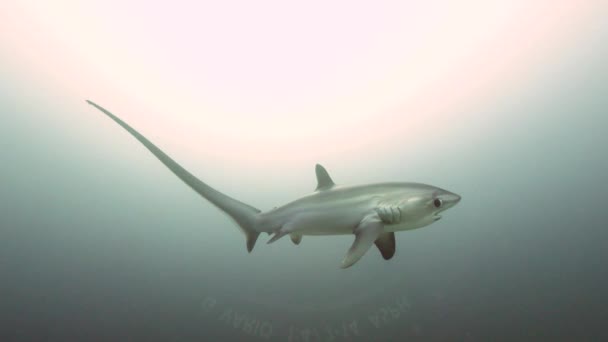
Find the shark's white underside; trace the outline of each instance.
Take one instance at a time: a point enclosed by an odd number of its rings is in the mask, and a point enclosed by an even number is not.
[[[293,242],[298,245],[304,235],[334,235],[355,234],[355,240],[346,255],[341,265],[344,269],[354,264],[375,244],[385,259],[391,259],[395,252],[395,241],[394,232],[414,229],[426,226],[440,219],[439,213],[453,206],[460,200],[460,196],[439,188],[419,183],[385,183],[355,186],[336,186],[324,167],[318,164],[315,169],[318,183],[316,190],[311,194],[266,212],[262,212],[255,208],[232,198],[210,187],[187,171],[142,135],[119,118],[91,101],[87,101],[120,125],[136,138],[175,174],[198,193],[234,219],[246,236],[247,242],[247,249],[251,252],[260,233],[274,234],[269,243],[273,242],[286,235],[290,235]]]

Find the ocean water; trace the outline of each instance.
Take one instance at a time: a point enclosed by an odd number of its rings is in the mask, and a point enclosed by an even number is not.
[[[559,39],[565,42],[541,51],[532,50],[523,67],[509,69],[516,59],[507,50],[487,58],[504,58],[499,77],[474,84],[464,100],[430,109],[418,103],[421,114],[412,119],[398,105],[357,117],[359,124],[351,124],[347,113],[334,120],[330,114],[307,114],[308,106],[285,119],[268,116],[239,117],[231,106],[220,115],[168,113],[156,97],[101,72],[87,83],[75,76],[87,55],[63,51],[62,47],[86,43],[54,37],[55,51],[76,61],[74,67],[36,64],[39,57],[18,59],[9,51],[25,51],[27,44],[11,46],[6,34],[0,53],[0,139],[0,341],[515,341],[600,340],[608,338],[607,196],[608,186],[608,29],[605,5],[593,2],[592,13],[576,24],[582,29]],[[265,211],[312,192],[315,187],[314,164],[323,163],[337,184],[359,184],[390,181],[424,182],[461,194],[462,202],[444,213],[442,220],[419,230],[397,233],[397,253],[387,262],[372,248],[356,265],[343,271],[338,265],[352,242],[352,236],[304,237],[299,247],[284,238],[268,246],[262,234],[252,254],[246,252],[244,237],[229,218],[187,187],[126,132],[83,101],[90,97],[134,126],[198,177],[221,191]],[[277,109],[305,101],[318,80],[313,77],[295,100],[279,102],[276,107],[244,97],[253,110]],[[424,99],[437,104],[449,100],[450,89],[442,88]],[[255,91],[263,95],[281,88],[277,77]],[[194,85],[176,82],[170,99],[179,99],[178,93]],[[456,89],[473,80],[457,76],[451,85]],[[238,102],[239,89],[232,92],[226,103]],[[185,102],[174,105],[181,110],[193,104],[185,94]],[[541,37],[528,43],[536,47],[548,42]],[[476,75],[475,65],[468,65],[468,75]],[[159,104],[158,111],[145,111]]]

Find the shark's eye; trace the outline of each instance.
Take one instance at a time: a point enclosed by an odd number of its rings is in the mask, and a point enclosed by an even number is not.
[[[440,208],[442,206],[442,202],[441,199],[438,198],[434,200],[433,203],[436,208]]]

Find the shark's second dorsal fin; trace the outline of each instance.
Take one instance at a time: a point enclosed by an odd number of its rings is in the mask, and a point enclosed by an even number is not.
[[[330,189],[335,185],[333,181],[326,170],[322,165],[316,163],[315,170],[318,183],[317,187],[314,191],[321,191]]]

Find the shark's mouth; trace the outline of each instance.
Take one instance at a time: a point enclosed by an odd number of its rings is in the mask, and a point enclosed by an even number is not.
[[[434,221],[436,221],[440,220],[442,216],[438,215],[435,215],[434,217]]]

